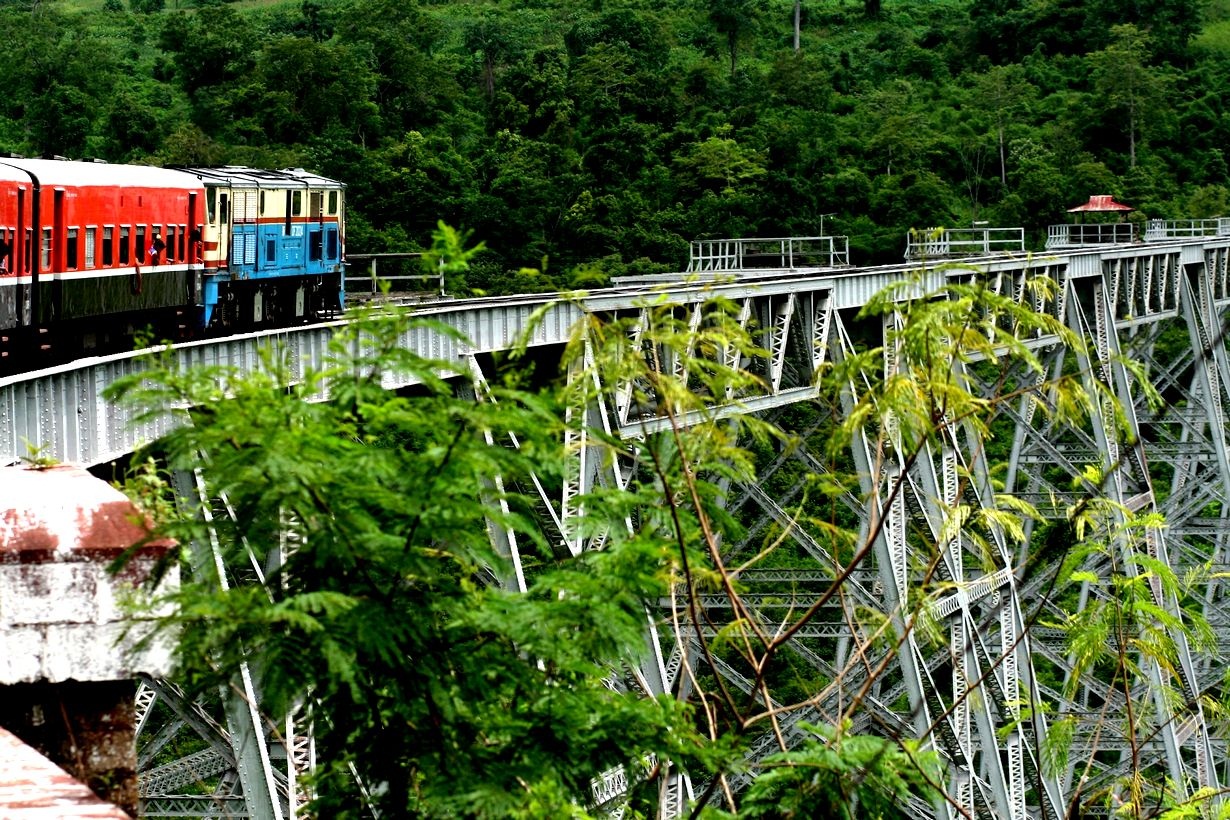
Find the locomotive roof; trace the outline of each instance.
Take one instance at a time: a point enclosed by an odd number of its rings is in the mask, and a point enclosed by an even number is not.
[[[198,189],[199,181],[178,171],[151,166],[127,165],[65,160],[0,157],[0,178],[29,181],[26,172],[35,176],[41,186],[99,186]]]
[[[198,189],[203,182],[235,187],[274,188],[301,187],[344,189],[343,183],[300,169],[267,170],[236,166],[164,168],[152,166],[37,158],[0,157],[0,180],[28,181],[32,173],[42,186],[99,186]]]
[[[195,175],[203,181],[235,187],[274,188],[299,187],[327,188],[342,189],[346,187],[343,183],[306,171],[301,168],[274,170],[258,169],[240,166],[223,166],[221,167],[186,167],[179,170]]]

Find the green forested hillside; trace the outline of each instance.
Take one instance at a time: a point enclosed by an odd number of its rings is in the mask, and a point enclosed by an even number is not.
[[[1227,172],[1230,4],[1222,0],[801,0],[796,51],[793,0],[466,0],[315,0],[272,2],[5,0],[0,18],[9,58],[0,65],[0,151],[166,164],[301,165],[350,184],[352,252],[422,247],[438,219],[471,230],[493,250],[470,273],[469,287],[489,292],[555,288],[650,265],[680,266],[690,239],[704,236],[797,235],[828,231],[850,235],[854,262],[899,261],[907,228],[983,221],[1038,231],[1093,193],[1109,193],[1139,208],[1136,218],[1222,215],[1229,212]]]

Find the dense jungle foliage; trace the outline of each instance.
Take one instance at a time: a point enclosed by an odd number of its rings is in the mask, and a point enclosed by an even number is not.
[[[779,0],[588,0],[311,0],[227,5],[207,0],[3,0],[0,23],[8,57],[0,68],[0,151],[159,164],[245,164],[307,167],[350,184],[351,251],[412,250],[425,245],[439,219],[475,232],[492,250],[470,273],[469,287],[486,292],[531,291],[600,281],[602,276],[659,265],[677,270],[697,237],[815,235],[822,230],[848,235],[855,263],[898,262],[909,227],[968,225],[971,220],[1028,228],[1031,239],[1093,193],[1112,193],[1148,217],[1203,217],[1230,213],[1227,170],[1230,4],[1222,0],[800,0]]]

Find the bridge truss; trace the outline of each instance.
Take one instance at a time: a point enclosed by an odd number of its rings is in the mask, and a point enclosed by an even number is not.
[[[485,354],[507,349],[534,317],[531,346],[563,346],[580,318],[628,319],[634,348],[654,302],[685,322],[701,323],[705,302],[720,294],[767,353],[739,363],[760,375],[765,388],[688,418],[664,418],[630,385],[615,384],[577,414],[575,471],[560,497],[542,498],[558,540],[574,553],[601,546],[578,538],[568,521],[582,512],[574,501],[594,486],[623,487],[637,465],[598,457],[585,426],[631,440],[718,415],[756,413],[793,428],[801,439],[856,405],[869,386],[854,379],[835,395],[824,396],[813,374],[870,346],[883,346],[885,375],[900,364],[896,338],[904,312],[862,318],[860,309],[885,286],[913,275],[902,304],[953,283],[976,284],[1055,319],[1070,335],[1031,331],[1020,338],[1046,367],[1041,377],[1016,357],[953,364],[987,398],[1013,392],[1014,399],[995,402],[988,436],[963,419],[950,419],[925,446],[907,451],[890,423],[857,436],[848,456],[861,484],[837,500],[870,548],[857,566],[796,521],[805,494],[796,476],[831,469],[825,455],[803,446],[784,449],[763,465],[758,483],[728,486],[728,505],[749,523],[744,543],[723,545],[733,558],[770,536],[783,539],[800,559],[792,567],[752,569],[744,577],[752,614],[771,629],[786,608],[808,608],[848,568],[842,591],[792,637],[791,656],[819,682],[806,703],[780,722],[787,746],[805,736],[804,724],[840,721],[854,691],[862,696],[852,730],[919,738],[944,761],[947,801],[911,803],[915,817],[1062,818],[1075,795],[1115,790],[1136,766],[1163,772],[1179,798],[1217,787],[1227,778],[1230,756],[1205,704],[1220,692],[1230,616],[1223,579],[1230,529],[1230,459],[1224,421],[1230,395],[1230,363],[1224,339],[1224,311],[1230,304],[1230,239],[1195,239],[873,269],[763,270],[670,284],[641,283],[558,302],[526,297],[436,305],[424,311],[462,331],[468,344],[414,330],[404,343],[424,354],[466,362],[472,378],[458,388],[483,395]],[[209,703],[188,703],[170,682],[149,682],[141,688],[142,760],[191,736],[182,758],[143,770],[142,784],[147,816],[294,817],[302,796],[297,778],[313,764],[308,722],[269,727],[259,716],[250,678]],[[113,460],[162,432],[157,426],[135,429],[98,396],[107,383],[137,367],[131,357],[112,357],[0,382],[0,437],[13,461],[29,452],[93,465]],[[1179,592],[1152,575],[1146,587],[1177,662],[1168,665],[1136,652],[1144,678],[1129,690],[1080,665],[1056,624],[1109,594],[1093,580],[1115,569],[1130,574],[1166,565],[1182,579],[1206,570],[1198,589]],[[1034,524],[1027,522],[1023,543],[992,527],[989,538],[954,525],[953,509],[992,510],[1001,493],[1029,502],[1057,522],[1094,496],[1109,497],[1103,549],[1089,556],[1078,586],[1057,595],[1045,563],[1063,556],[1030,553]],[[650,656],[621,683],[653,693],[686,693],[690,676],[713,674],[750,693],[748,673],[716,659],[708,670],[697,647],[721,623],[726,602],[716,597],[699,601],[706,617],[696,624],[664,607],[647,620]],[[186,346],[173,353],[185,362],[253,363],[259,346],[275,338],[310,366],[321,360],[331,327],[314,327]],[[1075,373],[1096,401],[1087,425],[1062,426],[1053,411],[1065,400],[1053,379]],[[661,814],[673,818],[707,788],[676,771],[663,788]],[[617,815],[624,773],[596,773],[595,801]],[[515,540],[491,533],[513,569],[497,582],[524,589]],[[1213,640],[1195,647],[1185,627],[1196,613],[1212,627]],[[1164,401],[1153,404],[1130,361],[1138,361]],[[778,750],[777,737],[768,735],[750,751],[755,759]],[[941,589],[932,599],[921,627],[918,589]],[[886,623],[893,640],[873,642],[867,623]],[[1030,287],[1041,276],[1056,283],[1050,293]],[[1121,719],[1129,707],[1138,715],[1135,733]],[[667,354],[657,364],[668,371],[680,365]]]

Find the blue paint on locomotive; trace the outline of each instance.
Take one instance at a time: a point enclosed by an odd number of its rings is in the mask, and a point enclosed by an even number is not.
[[[341,266],[339,233],[336,224],[299,224],[291,225],[291,233],[287,235],[281,225],[263,224],[238,224],[233,227],[228,263],[232,276],[241,279],[263,279],[289,275],[317,275],[337,272]]]
[[[217,275],[205,275],[203,278],[202,289],[203,327],[207,328],[210,324],[214,310],[219,301],[219,287]]]
[[[218,302],[221,283],[229,281],[268,280],[341,273],[342,269],[340,232],[336,224],[293,224],[288,235],[282,224],[236,224],[232,227],[227,270],[205,275],[203,285],[204,322],[207,327]],[[344,277],[338,276],[338,309],[345,307]]]

